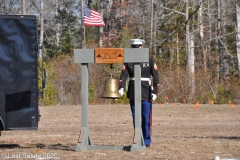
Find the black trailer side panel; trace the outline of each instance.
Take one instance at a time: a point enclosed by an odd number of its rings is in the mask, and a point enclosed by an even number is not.
[[[38,55],[37,32],[37,27],[36,16],[28,15],[0,15],[0,115],[4,122],[5,129],[37,129],[38,127],[38,69]]]

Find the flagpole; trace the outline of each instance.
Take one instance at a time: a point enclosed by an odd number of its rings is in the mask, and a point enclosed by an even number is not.
[[[102,36],[103,34],[103,28],[101,25],[99,28],[99,48],[102,48],[103,44]],[[103,2],[102,1],[104,0],[100,0],[100,13],[103,18]]]
[[[85,3],[83,2],[86,0],[82,0],[81,4],[82,10],[82,15],[81,13],[82,17],[82,29],[81,27],[82,31],[82,41],[81,48],[84,49],[85,47],[85,32],[84,19],[84,7]]]

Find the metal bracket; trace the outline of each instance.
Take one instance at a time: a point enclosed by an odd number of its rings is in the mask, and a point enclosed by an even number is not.
[[[145,146],[143,137],[142,130],[141,128],[135,128],[134,136],[132,146],[130,150],[130,151],[134,151],[145,150],[146,148],[146,146]]]
[[[92,142],[90,135],[89,128],[87,127],[82,127],[82,131],[81,129],[79,139],[77,145],[75,149],[75,151],[83,151],[88,149],[87,147],[91,145],[93,145]]]

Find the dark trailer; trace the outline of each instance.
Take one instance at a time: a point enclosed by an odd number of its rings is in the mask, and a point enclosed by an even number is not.
[[[38,105],[38,98],[39,94],[38,85],[38,56],[37,25],[36,16],[30,15],[0,15],[0,130],[34,130],[38,129],[39,114]]]

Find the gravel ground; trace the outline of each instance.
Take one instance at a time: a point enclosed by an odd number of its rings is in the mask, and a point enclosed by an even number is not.
[[[192,104],[153,104],[153,122],[152,147],[140,151],[116,150],[100,150],[74,151],[80,135],[81,125],[81,106],[40,106],[41,117],[38,130],[26,131],[3,131],[0,141],[0,159],[30,159],[55,159],[68,160],[91,159],[140,159],[181,160],[212,160],[216,155],[223,159],[236,159],[240,160],[240,105],[202,105],[196,106]],[[122,146],[131,147],[134,133],[129,105],[118,105],[89,105],[88,112],[88,122],[92,145],[101,146]]]

